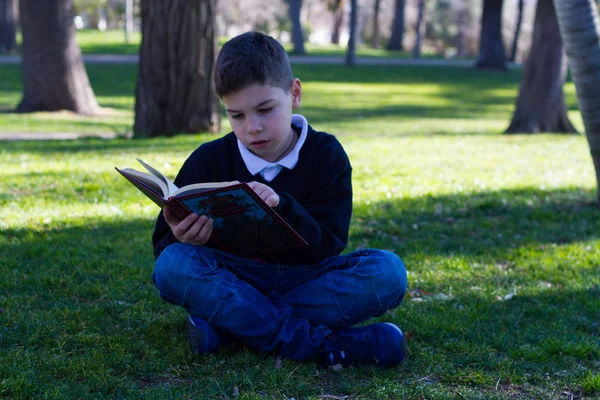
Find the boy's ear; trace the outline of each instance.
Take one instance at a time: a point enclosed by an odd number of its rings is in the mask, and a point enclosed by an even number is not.
[[[296,109],[299,108],[302,97],[302,89],[300,80],[298,78],[294,78],[291,85],[290,90],[290,94],[292,97],[292,109]]]

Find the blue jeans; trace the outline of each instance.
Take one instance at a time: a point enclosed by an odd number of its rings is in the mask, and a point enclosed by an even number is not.
[[[217,330],[257,351],[275,353],[282,357],[298,360],[306,360],[314,358],[332,329],[351,326],[382,314],[400,304],[406,292],[407,276],[403,261],[393,253],[381,250],[364,249],[345,255],[330,257],[315,265],[284,265],[267,263],[234,255],[206,247],[175,243],[166,248],[156,262],[153,280],[163,299],[184,308],[188,313],[205,319]]]

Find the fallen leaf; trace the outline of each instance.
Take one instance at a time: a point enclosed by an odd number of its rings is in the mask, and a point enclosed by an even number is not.
[[[239,392],[239,387],[237,386],[235,386],[233,390],[233,396],[235,397],[239,397],[240,393]]]
[[[330,367],[333,370],[337,372],[341,372],[343,369],[343,365],[339,363],[337,364],[336,364]]]
[[[503,300],[506,301],[511,299],[516,296],[516,293],[509,293],[503,297]]]
[[[408,341],[412,340],[413,339],[415,335],[414,331],[408,331],[404,336],[405,340]]]
[[[281,369],[282,367],[282,363],[281,358],[277,357],[276,359],[274,368],[277,369]]]

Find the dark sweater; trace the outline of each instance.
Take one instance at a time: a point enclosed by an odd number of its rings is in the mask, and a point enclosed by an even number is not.
[[[299,153],[299,159],[292,171],[284,167],[272,181],[266,182],[259,173],[254,176],[248,171],[237,146],[237,139],[232,132],[219,139],[204,144],[197,148],[185,162],[173,183],[180,187],[194,183],[228,181],[237,180],[243,182],[258,181],[271,187],[280,196],[280,203],[274,210],[309,243],[309,247],[263,257],[265,261],[291,265],[296,264],[314,264],[327,257],[340,254],[347,245],[349,227],[352,210],[351,166],[347,156],[341,145],[333,135],[315,131],[309,125],[306,139]],[[161,212],[158,217],[152,240],[156,258],[170,244],[177,242]]]

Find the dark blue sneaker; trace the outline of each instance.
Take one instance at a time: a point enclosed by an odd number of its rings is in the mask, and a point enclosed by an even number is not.
[[[205,320],[199,317],[189,315],[186,321],[187,327],[187,334],[191,352],[198,355],[213,354],[217,352],[222,347],[230,344],[230,340],[219,333]]]
[[[403,334],[399,327],[391,323],[378,323],[363,327],[338,329],[328,336],[317,359],[318,363],[331,366],[336,364],[349,365],[376,365],[385,368],[391,368],[403,362],[407,357],[407,350]]]

